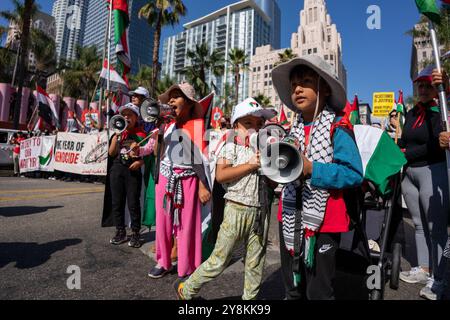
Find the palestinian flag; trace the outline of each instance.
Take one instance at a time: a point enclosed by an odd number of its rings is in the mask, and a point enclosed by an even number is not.
[[[435,0],[415,0],[419,12],[429,18],[432,22],[436,24],[440,24],[441,20],[440,12]],[[446,0],[445,0],[444,3],[448,1]]]
[[[356,94],[354,100],[353,104],[350,104],[349,101],[344,109],[344,110],[345,115],[344,116],[346,119],[352,126],[361,124],[359,112],[359,101],[357,96]]]
[[[123,93],[127,94],[129,90],[127,82],[123,79],[115,69],[110,64],[110,70],[109,74],[110,78],[110,91],[112,92],[116,92]],[[100,76],[100,81],[99,85],[103,88],[106,89],[107,87],[108,75],[108,62],[106,58],[104,61],[102,70]]]
[[[49,96],[44,89],[37,85],[37,96],[38,110],[40,121],[44,121],[52,127],[55,122],[55,126],[59,128],[59,118],[55,107],[53,102]],[[40,126],[44,125],[41,122]]]
[[[286,116],[284,109],[283,105],[282,107],[281,105],[281,111],[280,115],[279,124],[283,126],[283,127],[289,124],[289,123]]]
[[[404,103],[403,94],[403,93],[400,89],[399,93],[399,97],[398,101],[396,105],[396,109],[398,116],[400,127],[402,129],[403,129],[404,121],[404,116],[406,111]]]
[[[131,61],[129,49],[128,36],[128,30],[130,22],[128,8],[128,0],[112,0],[113,4],[112,8],[113,12],[114,26],[114,30],[115,38],[114,36],[115,51],[117,58],[117,63],[116,68],[119,73],[126,82],[127,80],[126,76],[129,72],[131,68]]]
[[[383,195],[387,195],[391,191],[389,183],[389,179],[400,171],[407,161],[404,155],[391,137],[383,130],[371,126],[361,125],[355,125],[354,132],[356,141],[363,164],[364,179],[372,182],[376,187],[378,192]]]
[[[207,128],[204,128],[207,130],[211,128],[212,116],[213,104],[215,92],[211,92],[210,94],[205,97],[201,100],[198,102],[202,105],[204,113],[203,114],[203,119],[205,119],[205,123],[207,124]]]

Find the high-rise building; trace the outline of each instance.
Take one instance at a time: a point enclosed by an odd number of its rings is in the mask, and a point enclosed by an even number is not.
[[[216,77],[210,72],[205,76],[208,84],[213,83],[217,89],[217,94],[220,95],[226,83],[233,85],[234,81],[227,61],[229,51],[234,48],[243,49],[248,56],[247,64],[257,47],[270,44],[274,47],[279,46],[280,30],[277,26],[280,20],[280,10],[275,0],[245,0],[224,7],[216,11],[184,25],[184,31],[178,34],[165,39],[163,47],[162,75],[167,75],[179,82],[186,78],[180,72],[191,63],[187,57],[188,50],[194,50],[197,44],[205,43],[210,51],[217,50],[225,62],[225,72],[223,76]],[[249,78],[247,70],[241,72],[241,81],[239,87],[239,101],[247,98]]]
[[[138,19],[138,11],[146,4],[147,0],[129,0],[129,5],[130,25],[128,34],[129,48],[132,63],[131,70],[132,75],[137,73],[140,65],[152,65],[153,43],[153,36],[154,30],[148,24],[145,19]],[[95,45],[99,53],[103,53],[105,42],[105,34],[107,31],[108,14],[106,1],[92,0],[88,0],[87,16],[86,21],[86,26],[84,31],[83,46],[88,46]],[[114,64],[116,60],[115,49],[112,41],[111,48],[111,60]],[[113,20],[111,34],[113,40],[114,38],[114,22]]]
[[[330,16],[327,11],[326,5],[324,0],[304,0],[304,8],[300,12],[300,23],[297,32],[292,34],[291,41],[291,45],[292,53],[300,57],[310,55],[318,55],[332,65],[344,86],[346,88],[347,77],[345,68],[342,59],[342,40],[335,24],[332,24]],[[279,54],[287,49],[276,50],[272,47],[268,46],[264,46],[260,48],[257,48],[250,65],[250,82],[248,95],[255,96],[262,94],[270,98],[272,105],[279,109],[282,104],[277,95],[272,83],[271,72],[276,62],[279,62]]]
[[[88,0],[55,0],[52,11],[52,15],[55,19],[56,31],[56,48],[58,60],[62,59],[71,60],[76,58],[76,50],[77,46],[82,45],[83,37],[83,33],[85,26]]]

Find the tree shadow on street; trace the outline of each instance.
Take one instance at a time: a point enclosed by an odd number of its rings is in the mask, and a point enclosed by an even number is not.
[[[16,206],[12,207],[4,207],[0,208],[0,216],[7,217],[16,217],[23,216],[40,213],[45,212],[52,209],[56,209],[63,208],[63,206],[46,206],[42,207],[30,206]]]
[[[76,245],[81,243],[82,239],[64,239],[41,244],[34,242],[12,242],[0,243],[0,268],[2,268],[10,263],[15,262],[15,268],[20,269],[25,269],[37,267],[47,262],[55,252],[63,250],[67,247]]]

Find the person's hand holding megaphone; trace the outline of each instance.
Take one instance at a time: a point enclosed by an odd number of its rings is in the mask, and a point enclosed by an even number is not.
[[[311,177],[312,173],[312,163],[302,152],[301,154],[303,162],[303,178],[307,178]]]

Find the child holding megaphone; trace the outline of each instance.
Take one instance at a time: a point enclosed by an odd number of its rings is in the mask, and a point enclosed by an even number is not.
[[[233,108],[231,123],[234,128],[234,133],[219,152],[216,169],[216,180],[223,185],[225,192],[224,197],[225,201],[224,218],[219,231],[214,249],[209,258],[185,281],[179,281],[174,284],[179,299],[192,299],[197,295],[203,285],[220,275],[228,265],[232,257],[233,250],[239,242],[244,242],[246,246],[244,292],[242,298],[247,300],[255,299],[260,287],[265,257],[268,227],[268,219],[264,220],[265,227],[262,235],[258,234],[254,227],[261,204],[257,195],[258,191],[258,170],[260,166],[259,154],[250,146],[249,139],[251,131],[259,131],[263,126],[266,120],[270,119],[276,115],[276,110],[262,108],[254,99],[249,98]]]
[[[303,175],[299,180],[286,184],[282,191],[279,211],[281,264],[287,299],[334,300],[333,282],[335,275],[335,255],[339,245],[341,233],[349,231],[349,208],[344,199],[344,190],[360,186],[363,180],[363,171],[361,159],[350,126],[346,126],[345,118],[340,117],[347,100],[345,90],[330,64],[318,56],[311,55],[301,58],[296,58],[275,68],[272,73],[273,83],[282,102],[293,111],[298,113],[289,135],[298,142],[303,160]]]

